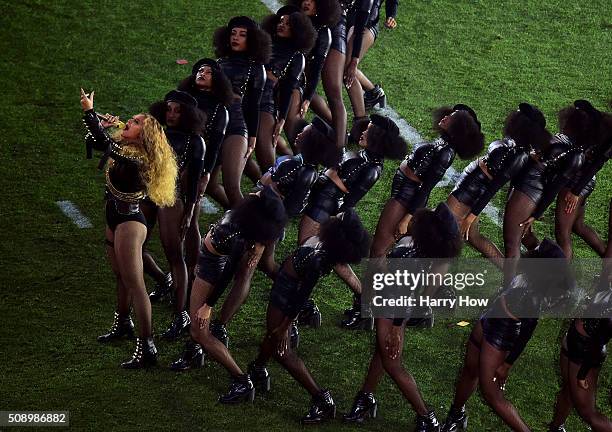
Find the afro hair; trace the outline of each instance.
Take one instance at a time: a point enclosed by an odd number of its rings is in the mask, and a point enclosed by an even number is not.
[[[334,27],[338,22],[341,16],[342,11],[341,9],[340,2],[336,0],[314,0],[317,12],[316,16],[312,17],[312,20],[315,25],[320,26]],[[304,0],[288,0],[286,4],[296,6],[301,10],[301,6]]]
[[[305,55],[308,54],[315,44],[317,34],[308,16],[301,12],[294,12],[289,15],[289,23],[291,31],[291,36],[290,41],[294,48]],[[277,14],[271,14],[263,19],[261,26],[263,30],[267,32],[271,36],[273,41],[277,38],[276,33],[276,29],[281,17]]]
[[[484,148],[484,136],[481,131],[479,126],[469,112],[464,110],[455,110],[451,107],[444,106],[433,111],[433,121],[434,129],[449,141],[461,159],[471,159],[478,155]],[[445,116],[453,114],[453,118],[447,130],[443,130],[438,124]]]
[[[191,134],[202,135],[205,125],[207,117],[205,113],[199,109],[185,104],[181,104],[181,111],[177,128],[183,132]],[[161,125],[166,126],[166,114],[168,107],[168,102],[163,101],[159,101],[152,104],[149,108],[149,112]]]
[[[512,110],[505,119],[503,134],[512,139],[521,147],[527,149],[531,148],[539,152],[549,144],[551,138],[551,134],[545,127],[535,122],[524,113],[519,110]]]
[[[271,39],[269,34],[257,26],[252,28],[247,29],[247,56],[259,64],[268,64],[271,54]],[[213,36],[213,44],[216,57],[222,57],[231,56],[233,52],[230,45],[231,28],[227,26],[223,26],[216,29]]]
[[[456,257],[460,254],[463,243],[461,236],[457,233],[455,229],[449,231],[448,222],[440,218],[434,210],[422,208],[414,213],[412,220],[412,236],[417,249],[427,258],[452,258]]]
[[[331,218],[321,226],[320,237],[324,248],[329,255],[330,259],[333,263],[348,264],[355,264],[360,263],[361,259],[368,256],[371,240],[370,235],[363,226],[361,221],[355,210],[351,208],[336,216]]]
[[[233,216],[234,220],[238,225],[242,234],[245,239],[258,243],[269,244],[275,241],[281,237],[288,218],[285,208],[280,198],[269,187],[265,187],[259,195],[248,195],[233,211]]]

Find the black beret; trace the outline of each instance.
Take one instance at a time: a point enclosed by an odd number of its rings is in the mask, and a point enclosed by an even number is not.
[[[583,111],[587,112],[590,117],[595,121],[599,121],[601,118],[601,112],[595,108],[594,107],[589,101],[585,100],[577,100],[573,102],[576,109],[584,110]]]
[[[195,76],[201,67],[206,65],[211,67],[213,69],[219,69],[219,67],[217,63],[214,59],[208,58],[202,58],[195,63],[192,68],[192,75],[194,75]]]
[[[282,7],[276,12],[276,16],[280,17],[284,15],[290,15],[293,13],[297,12],[301,12],[299,8],[293,5],[286,5]]]
[[[451,211],[448,206],[445,202],[440,202],[435,209],[434,213],[440,222],[442,227],[444,227],[444,234],[447,238],[454,239],[460,235],[459,228],[457,224],[456,219],[454,215]]]
[[[312,122],[312,126],[325,136],[331,141],[335,142],[335,133],[332,127],[325,121],[318,117],[314,117]]]
[[[400,132],[398,127],[396,123],[388,117],[377,114],[371,114],[370,117],[370,121],[376,126],[382,129],[386,132],[393,137],[399,136]]]
[[[542,112],[536,107],[532,105],[525,102],[519,103],[519,111],[532,121],[544,129],[546,126],[546,120]]]
[[[183,91],[177,90],[171,90],[164,98],[164,102],[176,102],[187,106],[191,106],[195,108],[197,107],[197,100],[187,93]]]
[[[255,21],[249,17],[245,16],[237,16],[230,19],[228,23],[227,28],[232,29],[232,28],[241,27],[248,29],[254,29],[258,27]]]
[[[478,119],[476,113],[472,108],[467,105],[463,104],[457,104],[453,106],[453,111],[464,111],[468,112],[478,126],[480,128],[481,128],[481,124]]]

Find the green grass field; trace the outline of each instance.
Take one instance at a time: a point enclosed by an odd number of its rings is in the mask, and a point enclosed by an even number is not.
[[[263,17],[268,11],[258,0],[221,0],[149,2],[71,1],[1,1],[0,35],[2,100],[0,107],[1,218],[0,267],[4,287],[0,292],[0,410],[69,410],[72,428],[108,430],[294,430],[310,399],[278,365],[272,363],[273,391],[250,405],[227,407],[216,404],[217,395],[228,387],[227,373],[213,362],[191,373],[176,374],[165,368],[178,354],[183,344],[159,342],[160,366],[148,371],[126,372],[117,366],[132,354],[132,342],[101,346],[94,338],[109,326],[114,306],[114,281],[103,248],[102,179],[94,161],[85,160],[78,87],[96,91],[96,109],[126,116],[143,111],[189,73],[192,65],[178,66],[175,59],[186,58],[191,62],[212,54],[211,32],[235,13]],[[426,137],[431,138],[429,112],[434,106],[464,102],[477,109],[488,142],[498,138],[505,115],[523,99],[541,107],[554,131],[556,110],[578,98],[587,98],[602,110],[612,96],[612,4],[603,0],[586,2],[542,1],[401,1],[396,31],[385,30],[361,66],[373,81],[382,83],[394,108]],[[363,378],[372,347],[371,333],[341,331],[337,326],[341,312],[350,302],[347,290],[331,276],[314,291],[325,321],[322,329],[303,329],[300,353],[321,384],[332,389],[340,411],[347,411]],[[559,339],[567,323],[559,321],[544,321],[511,375],[507,393],[533,430],[542,431],[551,417],[558,384],[557,366]],[[424,397],[444,419],[470,330],[439,323],[430,331],[408,332],[404,362],[421,387]],[[257,273],[249,301],[229,327],[232,352],[243,366],[255,355],[261,337],[269,282]],[[390,380],[385,379],[377,392],[380,417],[358,429],[379,431],[412,430],[414,415]],[[586,219],[606,238],[607,211],[612,189],[610,164],[598,175],[599,183],[590,201]],[[372,231],[387,196],[395,166],[388,162],[383,178],[358,206],[359,213]],[[471,431],[507,430],[477,395],[468,404]],[[72,200],[95,225],[89,229],[78,229],[55,205],[58,200]],[[598,403],[608,416],[612,415],[608,393],[612,380],[610,361],[601,373]],[[154,328],[158,335],[170,321],[171,313],[165,304],[153,309]],[[284,257],[295,245],[296,223],[292,224],[277,256]],[[553,234],[551,210],[535,228],[540,236]],[[500,246],[500,228],[485,218],[482,230]],[[451,187],[435,189],[430,204],[446,198]],[[576,256],[593,257],[593,252],[576,239]],[[574,414],[567,423],[570,431],[587,430]],[[320,428],[351,430],[336,420]],[[202,215],[201,227],[206,227],[218,216]],[[504,194],[500,192],[493,203],[502,207]],[[158,257],[162,256],[157,239],[152,247]],[[475,255],[466,247],[465,256]]]

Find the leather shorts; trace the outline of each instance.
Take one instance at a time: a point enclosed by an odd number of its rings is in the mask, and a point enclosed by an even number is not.
[[[139,203],[130,203],[113,198],[110,198],[106,201],[105,210],[106,223],[113,233],[117,226],[124,222],[133,221],[139,222],[146,226],[147,224],[145,217],[140,208]]]
[[[294,319],[302,309],[312,293],[314,287],[306,287],[297,279],[288,274],[281,268],[273,284],[270,294],[270,304],[282,311],[287,317]]]
[[[534,203],[538,203],[543,195],[544,188],[543,177],[544,167],[535,164],[530,166],[525,170],[521,174],[512,184],[515,188],[528,196]]]
[[[592,356],[595,351],[597,358],[592,359],[592,366],[595,368],[601,367],[605,361],[607,355],[606,346],[597,347],[597,350],[593,350],[593,343],[592,339],[579,333],[576,329],[573,323],[571,324],[566,337],[567,349],[563,348],[562,351],[568,358],[573,363],[580,365]]]
[[[202,241],[202,245],[195,270],[196,276],[212,285],[213,289],[205,303],[213,308],[217,301],[223,293],[233,276],[233,267],[231,258],[228,256],[221,256],[210,253]]]
[[[487,342],[500,351],[510,351],[513,347],[517,339],[520,332],[521,323],[510,318],[488,318],[481,318],[481,322],[483,330],[483,337]]]
[[[342,15],[335,27],[331,28],[332,39],[330,49],[333,49],[343,54],[346,54],[347,48],[347,21],[346,16]]]
[[[413,213],[416,209],[416,204],[414,201],[416,195],[419,189],[421,184],[406,176],[401,169],[398,168],[392,180],[391,193],[391,197],[400,203],[409,213]]]
[[[242,101],[236,98],[231,104],[229,108],[229,122],[227,126],[225,136],[236,135],[244,136],[246,139],[248,136],[248,131],[246,123],[244,116],[242,105]]]

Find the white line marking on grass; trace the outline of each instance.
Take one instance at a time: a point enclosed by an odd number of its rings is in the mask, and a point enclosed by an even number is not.
[[[201,202],[200,206],[201,206],[202,211],[206,214],[215,214],[219,212],[219,208],[217,207],[210,201],[206,198],[204,198]]]
[[[87,228],[92,228],[93,226],[89,219],[81,213],[79,209],[70,201],[57,201],[56,203],[64,214],[72,220],[78,227],[82,229]]]
[[[284,5],[280,2],[276,0],[261,0],[261,1],[268,9],[274,13]]]
[[[377,111],[387,116],[396,122],[400,130],[401,135],[411,144],[414,146],[425,141],[416,129],[403,119],[392,107],[388,106],[382,109],[378,109]],[[451,166],[447,171],[443,180],[436,185],[436,187],[444,187],[455,184],[461,173]],[[490,204],[488,204],[483,211],[495,224],[499,226],[500,210]],[[276,0],[260,0],[265,6],[273,12],[275,12],[283,5]]]

